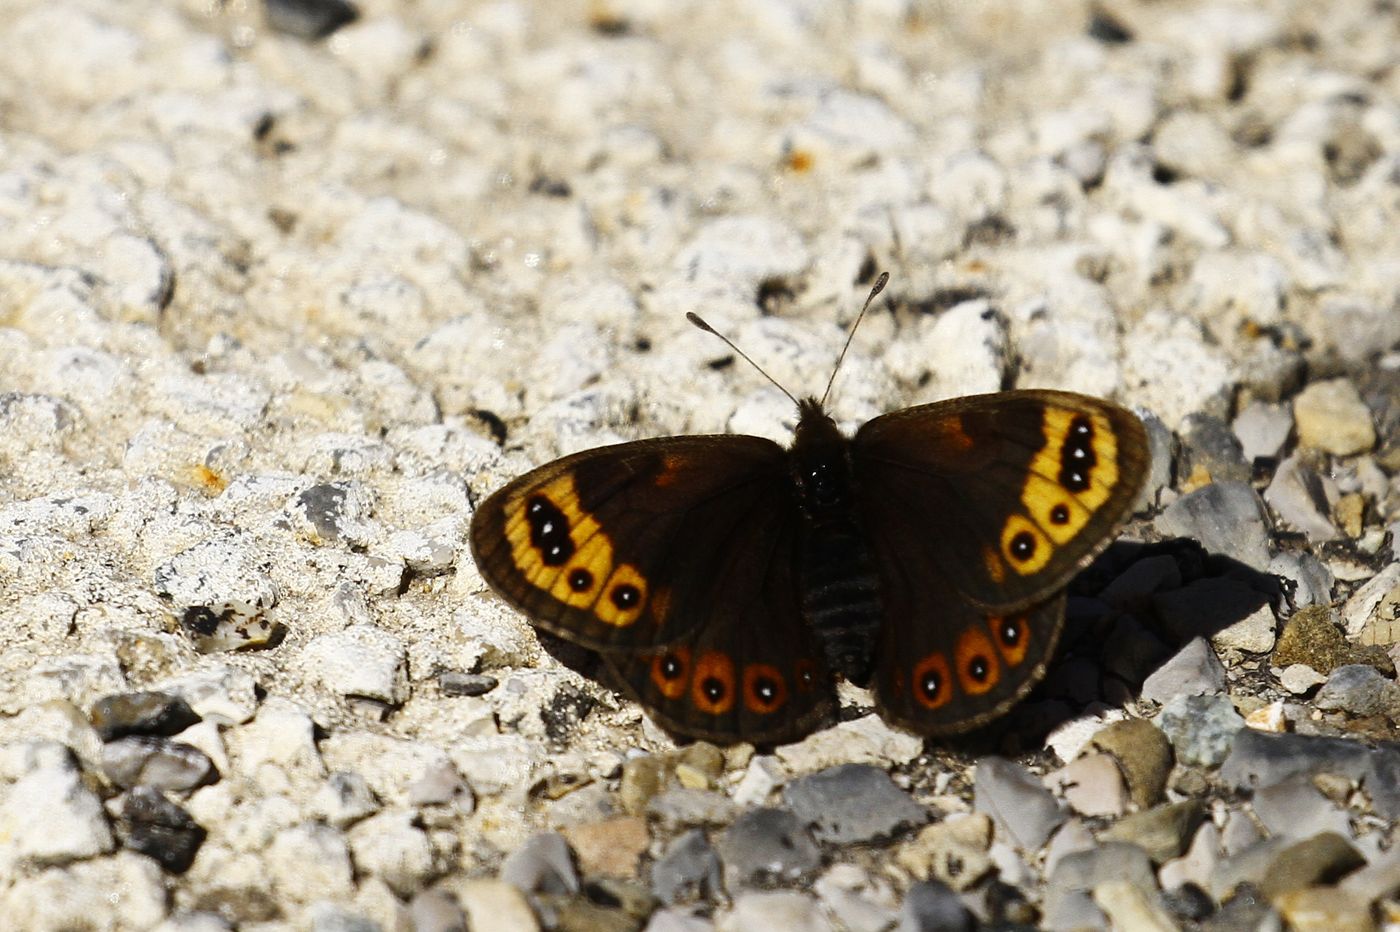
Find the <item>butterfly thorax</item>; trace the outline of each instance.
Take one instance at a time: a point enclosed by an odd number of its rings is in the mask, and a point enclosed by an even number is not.
[[[871,677],[874,661],[873,649],[881,618],[877,578],[866,535],[857,518],[853,472],[850,459],[850,443],[815,398],[802,401],[794,442],[789,451],[790,468],[802,517],[801,554],[804,595],[803,610],[819,639],[829,668],[857,685],[865,685]]]

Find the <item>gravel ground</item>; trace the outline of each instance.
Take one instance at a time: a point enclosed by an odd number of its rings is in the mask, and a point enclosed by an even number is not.
[[[1390,4],[824,0],[364,3],[349,23],[335,6],[12,0],[0,6],[0,785],[0,914],[12,929],[620,930],[1079,928],[1351,930],[1400,922],[1400,688],[1395,679],[1400,610],[1400,17]],[[1145,417],[1154,455],[1147,492],[1124,537],[1071,586],[1067,640],[1043,687],[988,734],[931,744],[884,725],[852,688],[840,724],[784,748],[679,746],[487,591],[465,544],[474,501],[534,464],[606,441],[722,430],[788,439],[792,404],[682,315],[699,311],[796,393],[819,391],[877,269],[892,280],[854,342],[832,401],[844,426],[908,404],[1009,387],[1062,387],[1119,400]]]

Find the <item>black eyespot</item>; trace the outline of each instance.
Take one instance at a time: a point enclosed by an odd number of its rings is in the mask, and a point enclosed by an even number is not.
[[[723,699],[726,694],[726,687],[722,680],[716,677],[711,676],[704,679],[701,684],[701,688],[706,698],[712,703],[718,703]]]
[[[676,655],[667,654],[662,659],[660,665],[661,676],[668,681],[673,681],[681,677],[684,672],[684,666],[680,659]]]
[[[588,590],[592,587],[594,579],[592,573],[585,569],[579,568],[570,572],[568,579],[569,584],[572,589],[577,592],[584,592]]]
[[[967,667],[969,675],[976,681],[980,683],[985,682],[990,672],[991,667],[987,659],[981,656],[975,656],[969,660]]]
[[[926,670],[920,678],[919,683],[919,688],[926,700],[932,701],[938,698],[943,688],[943,679],[936,670]]]
[[[527,502],[525,514],[529,525],[531,544],[541,553],[543,562],[549,566],[562,566],[573,556],[575,548],[569,533],[568,522],[563,512],[546,497],[537,494]]]
[[[1093,446],[1093,426],[1086,416],[1080,415],[1075,417],[1065,438],[1061,453],[1060,471],[1058,479],[1062,487],[1073,492],[1081,492],[1089,488],[1089,475],[1097,464],[1097,458]]]
[[[610,594],[611,599],[615,607],[625,610],[636,606],[640,599],[640,592],[637,587],[631,584],[623,583],[613,587]]]
[[[776,699],[779,690],[777,682],[770,677],[762,676],[754,680],[753,688],[754,693],[763,704],[770,704]]]
[[[1023,561],[1030,559],[1034,554],[1036,547],[1035,537],[1028,531],[1023,531],[1016,534],[1010,542],[1010,551],[1012,556],[1017,559]]]
[[[1070,516],[1068,507],[1063,503],[1058,503],[1051,509],[1050,516],[1051,522],[1058,525],[1063,525],[1067,523]]]

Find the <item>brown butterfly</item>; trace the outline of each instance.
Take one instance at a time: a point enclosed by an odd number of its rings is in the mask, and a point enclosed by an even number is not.
[[[513,481],[478,505],[469,534],[474,558],[487,583],[543,630],[603,654],[620,684],[670,732],[721,742],[781,743],[801,738],[831,718],[836,705],[834,674],[873,688],[882,717],[918,733],[936,735],[968,731],[1005,713],[1042,678],[1063,626],[1066,584],[1105,545],[1128,516],[1146,477],[1148,447],[1142,423],[1130,412],[1106,401],[1064,391],[1028,390],[965,397],[900,410],[874,419],[846,438],[817,399],[803,399],[791,448],[754,436],[720,435],[668,437],[607,446],[560,458]],[[885,284],[882,275],[865,308]]]

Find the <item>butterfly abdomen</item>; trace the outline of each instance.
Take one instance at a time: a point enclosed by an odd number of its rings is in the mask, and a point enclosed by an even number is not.
[[[804,596],[803,611],[820,642],[828,668],[860,687],[868,684],[873,670],[875,644],[881,621],[878,580],[868,546],[857,528],[852,523],[841,526],[828,525],[809,529],[803,548],[802,573]]]

